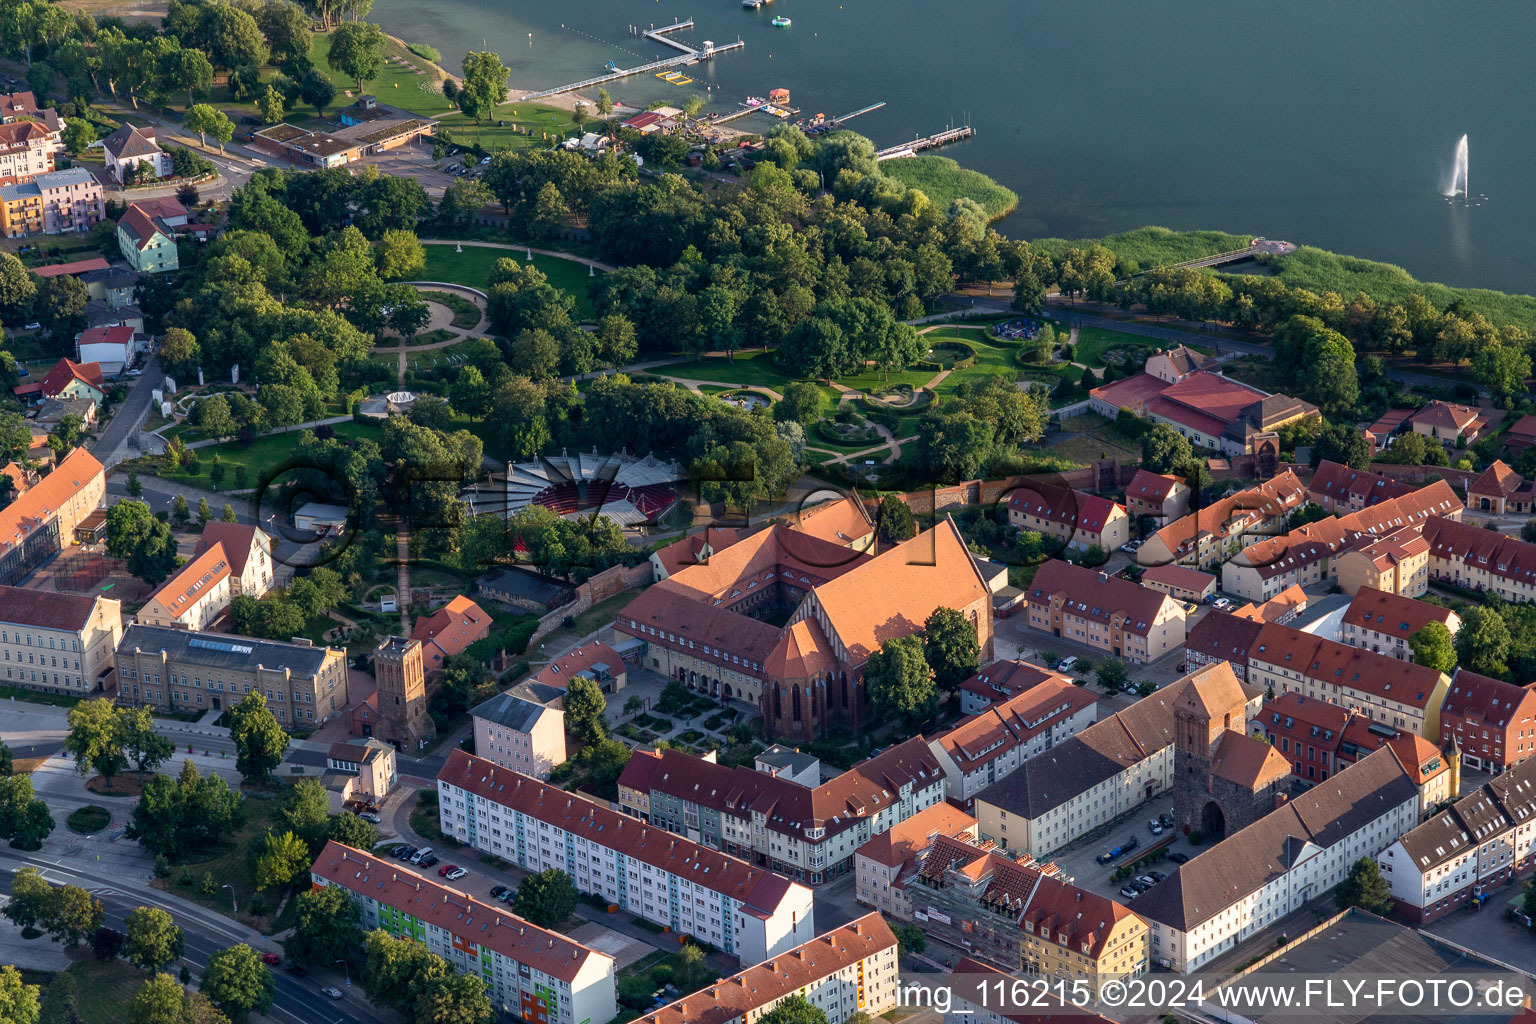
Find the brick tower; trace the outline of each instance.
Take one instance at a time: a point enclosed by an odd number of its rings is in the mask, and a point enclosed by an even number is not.
[[[435,726],[427,711],[422,645],[418,640],[390,635],[374,651],[374,662],[379,718],[378,735],[401,750],[412,753],[418,752],[424,741],[435,736]]]

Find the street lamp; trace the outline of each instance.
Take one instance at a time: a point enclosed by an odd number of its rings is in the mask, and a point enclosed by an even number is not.
[[[223,884],[220,889],[230,889],[232,902],[232,910],[234,913],[238,914],[237,896],[234,888],[231,884]]]
[[[349,963],[342,959],[338,959],[333,962],[342,964],[346,973],[346,983],[349,988],[351,984]]]

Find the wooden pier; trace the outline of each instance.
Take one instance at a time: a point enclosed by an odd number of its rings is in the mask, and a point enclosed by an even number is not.
[[[632,68],[615,70],[606,74],[554,88],[527,93],[513,98],[519,100],[534,100],[604,85],[634,76],[697,63],[716,54],[745,47],[742,40],[721,44],[710,43],[702,50],[668,37],[669,33],[693,27],[692,18],[684,21],[642,32],[643,37],[684,51],[676,56],[655,61]]]
[[[877,154],[877,162],[889,159],[915,156],[919,151],[938,147],[972,137],[975,133],[970,125],[953,128],[880,150]]]

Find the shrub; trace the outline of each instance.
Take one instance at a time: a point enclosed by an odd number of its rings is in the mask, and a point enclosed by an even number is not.
[[[441,54],[439,50],[427,44],[415,43],[409,43],[407,46],[408,50],[415,55],[434,63],[441,62]]]

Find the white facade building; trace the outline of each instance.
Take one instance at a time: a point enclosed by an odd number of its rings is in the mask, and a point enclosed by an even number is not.
[[[478,851],[489,852],[531,872],[555,868],[570,874],[579,892],[598,894],[628,912],[698,938],[749,963],[756,963],[806,942],[815,935],[812,892],[809,888],[611,809],[456,749],[438,776],[441,831]]]

